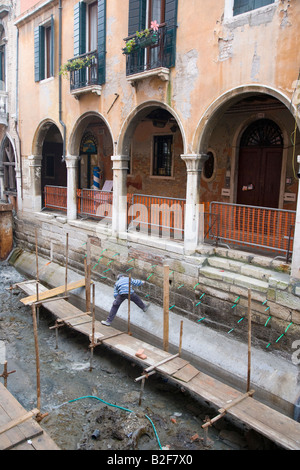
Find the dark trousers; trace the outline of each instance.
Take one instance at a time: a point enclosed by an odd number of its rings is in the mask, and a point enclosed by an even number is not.
[[[120,295],[119,293],[115,299],[111,308],[110,312],[108,316],[107,321],[111,323],[115,317],[120,306],[126,298],[127,300],[128,298],[128,294],[126,294]],[[141,298],[135,293],[133,291],[130,296],[130,300],[134,302],[137,306],[143,310],[145,307],[145,305]]]

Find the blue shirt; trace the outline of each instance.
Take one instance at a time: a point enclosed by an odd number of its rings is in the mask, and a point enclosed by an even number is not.
[[[129,278],[127,277],[122,277],[115,283],[114,290],[114,297],[117,297],[117,295],[127,295],[129,292]],[[135,279],[131,279],[131,286],[130,293],[134,292],[132,286],[139,286],[144,284],[144,281]]]

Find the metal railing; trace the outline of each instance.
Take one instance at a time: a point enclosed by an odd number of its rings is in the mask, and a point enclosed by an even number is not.
[[[229,243],[236,245],[261,248],[269,250],[273,252],[284,253],[288,261],[289,255],[293,249],[293,240],[296,215],[296,211],[278,209],[254,206],[247,206],[235,204],[216,202],[210,202],[210,216],[215,222],[210,226],[209,235],[210,240],[215,240],[216,242]]]
[[[46,185],[44,188],[44,206],[45,208],[54,209],[58,209],[62,211],[67,211],[67,189],[66,187],[56,186],[50,186]]]
[[[93,85],[98,85],[98,66],[97,51],[92,51],[73,58],[69,60],[69,61],[72,66],[72,62],[79,60],[77,59],[84,61],[82,62],[87,64],[78,70],[70,70],[70,90],[74,90],[88,86]]]
[[[184,232],[185,199],[174,198],[139,194],[127,194],[128,216],[128,231],[135,231],[144,233],[150,235],[178,240],[183,240]]]
[[[112,218],[112,214],[113,192],[104,191],[91,189],[77,189],[77,209],[79,215],[101,219],[105,218],[110,222]]]
[[[136,47],[130,53],[126,54],[126,75],[128,76],[134,74],[143,72],[147,70],[152,70],[161,67],[169,67],[171,62],[170,57],[174,54],[175,36],[177,25],[169,25],[163,24],[159,26],[156,40],[146,47],[141,45],[141,40],[135,35],[125,38],[126,41],[134,39],[136,43]]]

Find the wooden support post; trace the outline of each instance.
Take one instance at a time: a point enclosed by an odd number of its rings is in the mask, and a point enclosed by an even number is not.
[[[247,390],[245,391],[249,392],[250,388],[251,368],[251,322],[252,318],[251,311],[251,291],[252,290],[248,289],[248,363],[247,382]]]
[[[93,283],[92,286],[92,299],[93,303],[92,314],[92,342],[91,347],[90,366],[90,371],[92,371],[92,364],[93,356],[95,341],[95,283]]]
[[[164,351],[168,351],[169,347],[169,266],[165,265],[164,266],[164,272],[163,293],[163,347]]]
[[[88,236],[87,245],[87,249],[86,268],[86,274],[85,272],[86,278],[86,311],[90,311],[91,309],[91,259],[91,244],[90,239]]]
[[[182,342],[183,326],[183,320],[181,320],[180,328],[180,332],[179,347],[179,358],[181,355],[182,346]]]
[[[39,354],[38,337],[37,328],[36,313],[36,309],[34,303],[32,307],[33,330],[34,330],[35,349],[36,355],[36,372],[37,392],[37,408],[40,409],[40,365]]]
[[[143,391],[144,391],[145,381],[146,377],[145,376],[142,380],[141,385],[141,387],[139,399],[139,406],[141,406]]]
[[[37,232],[37,228],[35,231],[35,243],[36,261],[36,299],[38,302],[39,298],[39,277],[38,260],[38,243]]]
[[[7,369],[7,361],[5,361],[4,364],[4,370],[2,374],[0,376],[4,378],[4,385],[7,389],[7,379],[9,375],[17,371],[15,370],[8,372]]]
[[[67,296],[67,292],[68,276],[68,232],[66,235],[66,251],[65,258],[66,256],[65,267],[65,296]]]
[[[128,335],[131,335],[130,328],[130,311],[131,293],[131,273],[129,273],[128,282]]]

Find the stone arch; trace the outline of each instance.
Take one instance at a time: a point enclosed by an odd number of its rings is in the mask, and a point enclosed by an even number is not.
[[[116,151],[117,155],[129,155],[130,143],[132,137],[138,122],[149,114],[153,110],[158,108],[163,109],[169,112],[174,118],[181,132],[183,143],[183,153],[185,154],[187,151],[187,145],[185,132],[183,126],[179,117],[175,111],[171,107],[166,104],[159,101],[153,101],[147,101],[137,106],[127,117],[124,121],[119,135]]]
[[[214,129],[216,124],[222,115],[231,107],[243,98],[252,97],[256,95],[259,96],[263,94],[275,98],[289,110],[296,121],[299,129],[300,127],[300,119],[295,106],[291,103],[291,99],[279,91],[271,87],[260,85],[255,85],[254,84],[237,87],[227,91],[221,95],[215,100],[210,105],[203,114],[195,131],[192,147],[194,153],[206,153],[209,143],[210,136]]]
[[[110,126],[108,122],[100,113],[94,112],[87,112],[80,116],[74,125],[68,140],[67,151],[69,155],[79,155],[81,140],[83,134],[88,125],[93,121],[98,119],[103,122],[107,129],[111,138],[111,141],[114,142],[113,134]]]
[[[61,133],[59,127],[55,121],[50,119],[44,119],[39,125],[34,135],[32,145],[32,155],[37,156],[42,156],[42,151],[45,138],[50,128],[54,125],[58,130]],[[63,136],[61,134],[61,139],[63,140]]]

